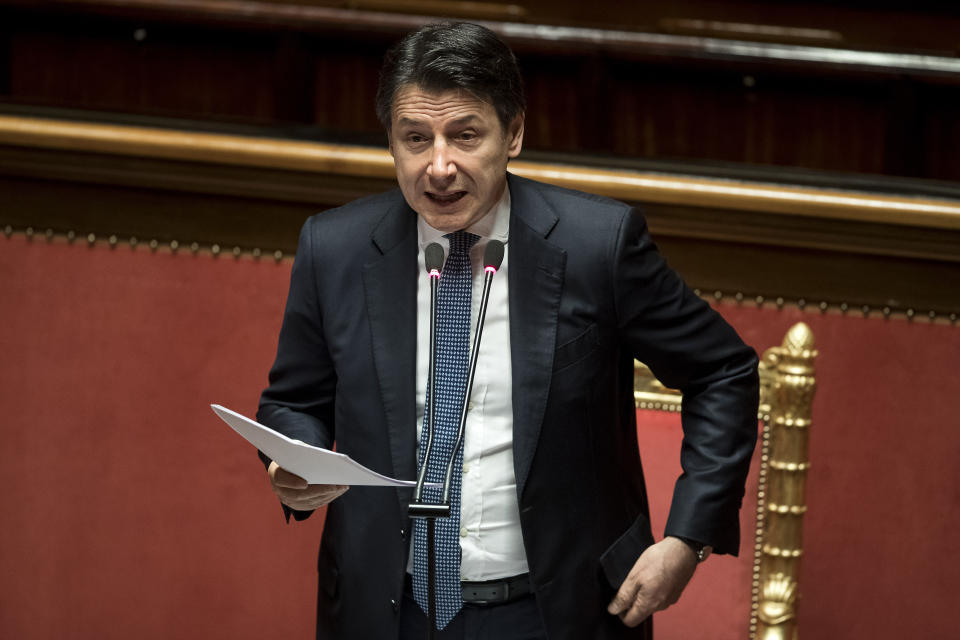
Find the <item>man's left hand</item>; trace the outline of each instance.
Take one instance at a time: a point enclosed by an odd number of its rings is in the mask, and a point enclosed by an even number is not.
[[[627,627],[635,627],[656,611],[664,610],[676,602],[695,571],[697,564],[697,556],[689,546],[678,538],[666,537],[661,541],[647,548],[638,559],[608,607],[608,613],[618,616]]]

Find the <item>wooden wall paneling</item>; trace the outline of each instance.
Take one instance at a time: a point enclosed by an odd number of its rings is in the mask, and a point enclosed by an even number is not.
[[[612,93],[611,86],[617,79],[610,74],[606,57],[598,53],[585,53],[576,55],[560,52],[547,55],[542,52],[525,51],[518,54],[528,104],[525,128],[524,149],[554,152],[595,153],[608,154],[614,142],[621,134],[618,123],[611,121],[610,106]]]
[[[168,163],[146,162],[119,180],[108,165],[100,166],[101,176],[91,169],[86,175],[57,180],[0,175],[0,191],[4,204],[1,222],[22,230],[30,226],[41,236],[48,227],[58,232],[74,231],[81,243],[89,232],[100,238],[116,234],[122,244],[132,235],[141,243],[178,241],[184,252],[193,241],[205,248],[217,243],[223,250],[260,248],[266,257],[278,249],[288,255],[295,252],[299,228],[308,216],[365,193],[390,188],[389,182],[285,172],[272,174],[261,169],[179,166],[175,174]],[[830,241],[829,227],[822,234],[822,249],[813,248],[818,244],[815,230],[800,235],[787,230],[750,235],[733,224],[713,234],[696,226],[692,232],[681,229],[676,219],[686,213],[681,208],[649,203],[643,205],[655,240],[670,264],[706,294],[721,290],[728,297],[741,292],[747,305],[758,294],[805,300],[812,308],[821,301],[849,303],[851,313],[859,313],[861,305],[941,312],[960,311],[960,262],[949,260],[949,250],[960,242],[960,233],[940,233],[940,254],[927,259],[880,254],[863,247],[844,247],[841,240]],[[720,228],[732,213],[693,209],[687,216],[714,216]],[[914,243],[920,253],[924,238],[917,230],[907,229],[901,234],[916,237]],[[795,227],[816,229],[816,221],[795,220]],[[935,247],[938,240],[926,238]]]
[[[359,47],[340,38],[316,38],[313,79],[315,109],[311,119],[321,130],[364,135],[385,134],[375,114],[375,97],[383,56],[389,45],[379,46],[375,44]]]
[[[884,149],[889,118],[885,104],[885,82],[850,83],[849,79],[800,76],[782,76],[738,70],[698,70],[674,66],[619,62],[611,65],[613,78],[610,121],[623,127],[623,135],[615,136],[611,149],[616,155],[667,159],[710,160],[874,173],[884,170]]]
[[[294,253],[300,227],[307,216],[369,194],[392,188],[396,181],[356,176],[320,176],[311,172],[263,167],[245,167],[43,149],[16,149],[0,146],[0,198],[4,203],[0,222],[19,228],[33,227],[39,233],[48,228],[61,232],[72,230],[79,234],[135,236],[144,241],[154,238],[160,241],[178,240],[182,244],[196,243],[251,247]]]
[[[8,99],[11,93],[10,75],[11,67],[11,26],[10,22],[4,19],[4,10],[0,7],[0,101]]]
[[[19,229],[30,227],[42,235],[48,227],[58,233],[74,232],[81,243],[90,232],[101,240],[113,234],[124,244],[133,236],[143,245],[154,239],[163,244],[176,240],[184,251],[195,241],[206,249],[217,243],[225,252],[236,246],[246,249],[259,248],[268,256],[278,249],[290,255],[295,250],[298,231],[308,216],[321,209],[306,204],[218,195],[178,192],[165,189],[131,188],[119,186],[9,178],[0,175],[0,193],[4,194],[4,219]]]
[[[919,115],[922,125],[915,143],[922,151],[923,169],[920,174],[928,178],[940,180],[960,181],[960,88],[953,86],[928,86],[921,89],[923,98]]]
[[[53,19],[42,24],[25,23],[11,36],[10,93],[15,101],[61,107],[139,113],[197,119],[203,118],[262,123],[284,122],[286,113],[278,112],[274,84],[277,73],[275,37],[263,34],[220,32],[213,38],[210,33],[196,29],[133,21],[77,17]]]
[[[807,219],[767,220],[744,216],[741,212],[707,210],[646,203],[644,207],[653,237],[670,264],[692,285],[707,294],[720,290],[727,296],[742,292],[745,304],[751,304],[756,294],[784,296],[788,300],[804,299],[812,308],[822,301],[849,303],[851,312],[858,312],[864,303],[877,310],[884,306],[921,311],[952,311],[960,308],[960,233],[909,228],[893,230],[876,225],[848,225],[836,220],[828,224]],[[693,221],[714,217],[713,231]],[[768,229],[744,229],[750,222],[770,225]],[[863,232],[862,244],[857,245],[857,233]],[[889,253],[879,247],[889,247]]]
[[[146,29],[140,73],[143,85],[142,98],[137,107],[144,112],[179,117],[198,117],[216,120],[221,119],[260,123],[283,122],[289,117],[278,105],[277,81],[276,42],[273,37],[249,33],[223,33],[212,41],[207,33],[192,29],[179,29],[159,26]]]
[[[912,177],[924,177],[925,162],[924,157],[926,150],[923,144],[923,131],[921,98],[918,94],[920,88],[908,77],[888,85],[884,102],[887,116],[883,167],[879,173]]]
[[[753,158],[743,161],[784,166],[795,166],[832,171],[845,171],[863,173],[882,173],[886,144],[885,129],[888,119],[883,100],[883,82],[837,77],[778,77],[760,76],[753,88],[757,97],[756,117],[747,123],[747,127],[758,128],[754,137],[762,147]]]
[[[271,73],[275,88],[276,119],[287,122],[308,123],[313,121],[316,93],[314,89],[315,55],[309,42],[303,34],[292,32],[286,32],[279,35]]]
[[[388,158],[381,150],[352,149],[352,161],[334,147],[265,139],[248,148],[244,138],[95,125],[68,125],[6,118],[6,145],[0,147],[0,198],[4,203],[0,224],[22,229],[125,236],[191,243],[229,245],[292,253],[301,222],[310,214],[395,185]],[[635,174],[570,166],[564,179],[561,166],[517,161],[514,171],[636,202],[645,208],[652,231],[669,259],[694,285],[706,291],[803,298],[813,305],[822,301],[939,311],[960,311],[960,226],[955,209],[931,210],[938,202],[851,194],[862,202],[862,209],[850,210],[850,203],[815,202],[829,191],[807,190],[810,200],[776,213],[761,208],[763,184],[734,183],[741,196],[709,197],[710,190],[727,182],[648,174],[646,187],[628,180]],[[908,207],[910,219],[899,219],[900,204]],[[772,198],[783,191],[767,186]],[[779,206],[773,198],[765,206]],[[688,190],[675,191],[681,182]]]
[[[951,130],[960,108],[956,72],[886,68],[881,65],[802,61],[778,58],[760,42],[748,45],[751,52],[711,49],[724,39],[705,40],[631,31],[574,28],[556,31],[538,24],[492,23],[517,50],[527,81],[530,106],[526,147],[551,152],[591,153],[662,159],[686,159],[753,163],[960,180],[960,166],[946,158],[931,163],[927,158],[946,155],[936,134],[924,136],[932,110],[944,120],[937,128]],[[174,117],[197,121],[244,123],[273,127],[282,133],[368,143],[381,135],[371,107],[382,52],[404,32],[429,17],[360,11],[279,1],[233,5],[226,3],[117,0],[110,2],[44,3],[57,11],[3,9],[13,17],[9,100],[20,103]],[[615,24],[602,11],[599,16],[617,29],[655,28],[646,21],[669,9],[661,2],[630,18],[635,7],[625,7],[623,21]],[[691,15],[718,15],[701,2]],[[738,3],[729,17],[757,3]],[[942,57],[933,61],[942,66],[956,60]],[[544,20],[554,14],[542,6]]]
[[[883,256],[955,263],[960,270],[960,229],[934,228],[908,224],[889,224],[859,220],[820,218],[810,215],[779,216],[707,205],[634,201],[644,211],[652,228],[660,235],[724,242],[748,243],[781,247],[819,250],[845,254]]]
[[[615,61],[611,66],[614,81],[610,87],[612,98],[607,119],[624,130],[613,139],[610,149],[616,155],[631,157],[662,158],[708,158],[726,155],[743,156],[743,143],[746,132],[740,77],[734,73],[712,73],[694,72],[673,66],[636,62]]]
[[[844,45],[869,49],[898,48],[956,52],[957,44],[951,35],[960,29],[957,4],[938,0],[929,0],[906,3],[901,0],[847,0],[839,2],[827,0],[782,1],[745,0],[689,0],[682,2],[671,0],[646,0],[642,2],[583,2],[579,0],[516,0],[528,10],[527,21],[665,32],[699,36],[716,36],[725,32],[709,24],[718,22],[727,24],[726,37],[746,39],[750,32],[730,30],[735,26],[778,26],[788,33],[777,41],[811,43],[811,39],[790,39],[789,28],[825,31],[838,35]],[[683,28],[675,23],[680,19],[687,21]]]

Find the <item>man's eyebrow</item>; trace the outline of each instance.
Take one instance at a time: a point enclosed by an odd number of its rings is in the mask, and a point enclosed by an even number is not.
[[[452,121],[452,124],[459,125],[463,125],[470,124],[474,121],[480,118],[475,114],[468,114]]]

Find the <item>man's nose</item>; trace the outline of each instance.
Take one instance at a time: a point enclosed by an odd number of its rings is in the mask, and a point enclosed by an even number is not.
[[[430,164],[428,168],[428,175],[434,178],[443,179],[447,179],[453,177],[457,170],[456,165],[452,160],[447,145],[442,141],[438,140],[433,146]]]

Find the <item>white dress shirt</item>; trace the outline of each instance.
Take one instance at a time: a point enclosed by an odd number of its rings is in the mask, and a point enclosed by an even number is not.
[[[471,322],[471,344],[474,336],[484,282],[483,255],[487,242],[493,238],[505,244],[504,259],[492,282],[466,424],[460,513],[461,580],[486,581],[526,573],[528,569],[521,533],[513,460],[512,379],[509,322],[508,281],[510,194],[506,186],[500,201],[482,218],[465,230],[481,237],[470,253],[473,270]],[[430,288],[424,265],[424,248],[432,242],[439,242],[447,255],[450,241],[418,216],[419,261],[417,297],[417,423],[418,445],[423,426],[424,404],[429,366],[429,334]],[[413,555],[412,545],[407,570],[412,573]]]

